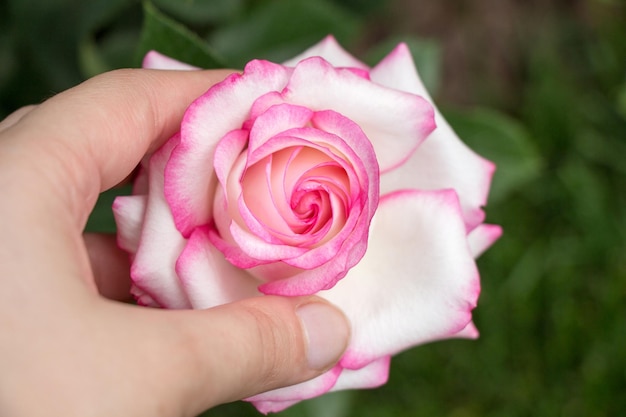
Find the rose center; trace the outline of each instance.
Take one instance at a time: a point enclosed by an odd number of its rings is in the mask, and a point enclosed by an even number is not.
[[[343,167],[331,156],[317,149],[303,146],[296,146],[283,149],[269,155],[247,168],[242,179],[243,199],[247,208],[256,221],[271,235],[291,244],[303,237],[311,238],[319,234],[325,240],[331,236],[326,236],[335,221],[343,222],[349,209],[349,180]]]
[[[312,191],[298,190],[292,196],[291,206],[293,211],[300,221],[300,224],[290,226],[293,231],[300,234],[315,232],[330,219],[330,211],[323,208],[328,206],[328,192],[319,189]]]

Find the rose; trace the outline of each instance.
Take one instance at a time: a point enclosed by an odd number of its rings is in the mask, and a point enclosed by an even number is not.
[[[474,258],[493,243],[501,233],[499,226],[483,224],[485,205],[494,165],[473,153],[458,138],[438,112],[420,80],[407,47],[403,43],[371,69],[345,52],[331,36],[302,54],[282,65],[261,61],[250,61],[243,73],[233,75],[196,100],[186,112],[179,132],[143,163],[131,196],[119,197],[114,204],[120,246],[132,255],[133,294],[139,304],[169,308],[207,308],[262,293],[285,295],[317,294],[339,306],[351,320],[353,336],[348,349],[334,369],[310,381],[249,398],[261,412],[279,411],[298,401],[338,389],[375,387],[386,382],[391,355],[415,345],[442,338],[478,336],[470,317],[481,288]],[[143,62],[145,67],[169,69],[193,68],[151,51]]]

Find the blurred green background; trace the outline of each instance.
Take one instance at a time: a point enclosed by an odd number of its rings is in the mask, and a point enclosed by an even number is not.
[[[410,43],[419,68],[444,113],[465,141],[499,165],[488,207],[488,222],[503,224],[505,236],[479,260],[484,290],[474,317],[482,336],[477,341],[453,340],[418,347],[393,359],[390,382],[381,389],[333,394],[301,404],[285,412],[284,416],[455,416],[626,416],[626,161],[626,6],[623,1],[597,0],[477,0],[473,1],[369,0],[263,1],[257,0],[154,0],[154,5],[166,15],[189,26],[197,38],[187,41],[191,55],[183,57],[205,66],[224,64],[237,67],[254,57],[284,60],[332,33],[354,54],[373,64],[400,39]],[[25,104],[38,102],[104,70],[138,65],[142,48],[155,41],[155,33],[140,35],[143,22],[142,4],[133,0],[0,0],[0,117]],[[258,413],[247,403],[233,403],[208,411],[205,416],[252,416]],[[106,196],[89,224],[90,229],[111,230],[110,197]],[[161,25],[159,14],[145,29]],[[180,33],[186,30],[175,26],[168,29]]]

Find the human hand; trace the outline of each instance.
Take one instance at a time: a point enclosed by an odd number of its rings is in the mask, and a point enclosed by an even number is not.
[[[81,234],[99,193],[121,182],[145,154],[153,151],[175,131],[189,102],[226,76],[227,71],[183,72],[122,70],[98,76],[37,106],[22,108],[0,123],[0,223],[0,280],[0,415],[14,416],[49,415],[78,416],[193,416],[214,405],[310,379],[329,369],[347,346],[350,330],[342,313],[317,297],[258,297],[204,311],[168,311],[138,307],[110,300],[127,298],[129,285],[129,262],[110,236]]]

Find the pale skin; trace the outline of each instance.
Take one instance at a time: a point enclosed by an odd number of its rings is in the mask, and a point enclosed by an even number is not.
[[[312,378],[332,367],[348,344],[349,326],[341,312],[317,297],[259,297],[203,311],[170,311],[138,307],[121,301],[127,300],[130,282],[128,257],[117,248],[114,237],[93,234],[83,236],[82,230],[100,192],[123,181],[146,153],[150,153],[176,131],[184,111],[191,101],[229,73],[225,71],[176,72],[139,70],[123,70],[101,75],[35,106],[21,108],[0,123],[0,338],[0,416],[194,416],[213,406]],[[316,338],[325,337],[324,352],[313,352],[297,308],[314,303],[337,325]]]

